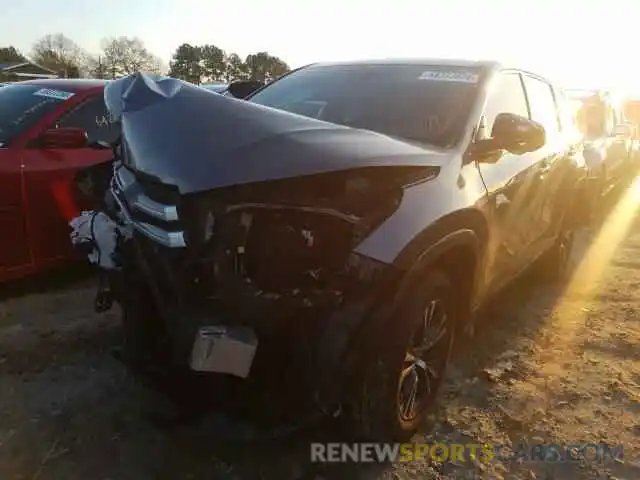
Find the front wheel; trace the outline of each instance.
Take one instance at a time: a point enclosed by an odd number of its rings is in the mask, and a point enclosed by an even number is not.
[[[392,331],[380,332],[377,350],[363,370],[362,376],[350,407],[349,417],[358,437],[367,439],[405,441],[410,439],[424,420],[429,409],[434,405],[437,393],[441,386],[453,343],[457,314],[451,282],[444,272],[433,270],[425,273],[422,279],[411,289],[388,326]]]

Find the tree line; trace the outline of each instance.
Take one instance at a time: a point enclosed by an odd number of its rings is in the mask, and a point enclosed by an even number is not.
[[[290,68],[283,60],[264,51],[248,55],[243,59],[236,53],[228,53],[213,44],[199,45],[181,44],[174,53],[167,67],[163,61],[148,50],[140,38],[123,36],[102,39],[101,50],[97,55],[90,54],[69,38],[60,33],[46,35],[35,42],[29,55],[29,60],[53,71],[66,78],[88,78],[113,79],[139,71],[152,74],[165,74],[197,84],[222,81],[227,82],[240,79],[253,79],[263,81],[268,81],[287,72]],[[0,47],[0,64],[9,64],[27,61],[27,57],[13,46]]]

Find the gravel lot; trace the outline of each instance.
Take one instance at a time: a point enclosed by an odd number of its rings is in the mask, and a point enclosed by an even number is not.
[[[575,273],[570,286],[561,289],[541,286],[524,278],[487,314],[472,348],[461,342],[428,441],[513,442],[524,439],[549,442],[599,441],[624,444],[625,460],[607,465],[568,464],[555,466],[539,464],[443,465],[420,463],[378,466],[323,466],[308,463],[310,438],[334,438],[330,424],[283,440],[255,443],[220,441],[211,422],[168,430],[155,427],[143,413],[144,397],[111,352],[118,343],[118,311],[97,315],[92,310],[95,280],[81,272],[55,273],[39,279],[2,287],[0,310],[0,479],[114,479],[253,479],[340,478],[351,479],[490,478],[525,479],[640,478],[640,458],[636,458],[640,441],[640,320],[638,309],[640,301],[640,225],[633,211],[640,201],[640,187],[624,194],[602,227],[581,234],[574,252]]]

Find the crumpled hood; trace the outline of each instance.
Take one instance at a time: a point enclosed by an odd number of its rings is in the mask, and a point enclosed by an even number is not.
[[[198,192],[226,186],[358,168],[380,166],[440,166],[446,157],[446,152],[421,148],[376,133],[341,126],[219,95],[174,78],[156,78],[137,73],[108,83],[105,89],[105,102],[113,118],[121,122],[127,164],[133,168],[179,188],[182,193]]]

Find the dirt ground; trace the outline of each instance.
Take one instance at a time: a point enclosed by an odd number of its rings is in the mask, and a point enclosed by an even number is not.
[[[580,233],[574,252],[574,272],[570,284],[561,288],[538,285],[531,279],[520,280],[486,316],[473,342],[460,342],[428,441],[446,441],[512,443],[527,439],[534,442],[603,442],[624,445],[624,460],[602,465],[575,463],[552,465],[539,463],[445,464],[347,465],[329,466],[309,463],[309,439],[331,437],[331,427],[322,427],[281,440],[266,442],[222,442],[210,423],[168,430],[155,427],[142,412],[143,395],[111,352],[118,341],[118,311],[100,315],[92,312],[94,280],[81,275],[57,275],[3,287],[0,308],[0,479],[124,480],[129,479],[350,479],[494,478],[527,479],[640,478],[640,314],[640,221],[635,210],[640,202],[640,186],[623,195],[601,227]]]

